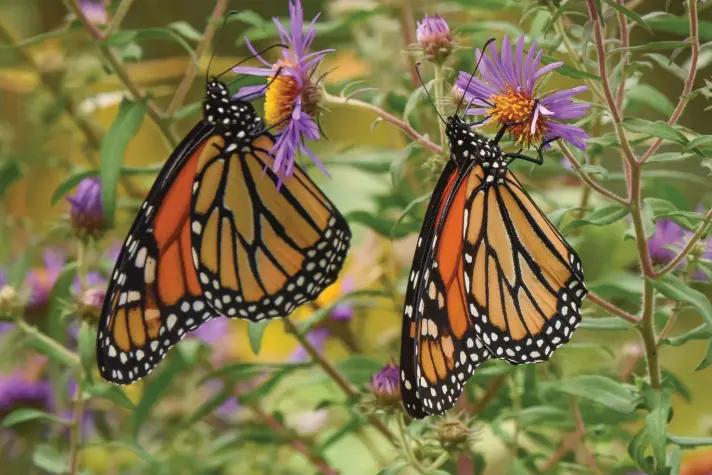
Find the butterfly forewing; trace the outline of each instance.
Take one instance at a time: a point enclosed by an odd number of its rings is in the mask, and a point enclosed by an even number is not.
[[[253,320],[286,316],[299,305],[313,299],[335,280],[347,253],[351,236],[347,223],[334,206],[299,167],[295,165],[294,176],[278,187],[278,178],[272,171],[273,159],[268,153],[274,144],[274,138],[265,134],[255,141],[240,145],[219,141],[200,159],[194,185],[192,223],[194,259],[206,297],[216,309],[225,315]]]
[[[135,221],[119,255],[104,303],[97,337],[97,356],[100,373],[106,380],[119,384],[128,384],[146,375],[162,360],[169,348],[179,341],[188,331],[217,315],[205,301],[190,256],[190,188],[203,141],[211,129],[199,124],[171,157],[157,179]]]

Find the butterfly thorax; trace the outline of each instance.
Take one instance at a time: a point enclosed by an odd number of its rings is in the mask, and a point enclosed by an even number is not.
[[[461,167],[466,166],[471,160],[481,164],[485,172],[486,182],[503,179],[507,171],[507,163],[504,152],[495,142],[471,130],[471,126],[458,117],[449,116],[446,127],[446,134],[450,142],[451,158]]]
[[[227,86],[219,80],[214,79],[206,86],[206,97],[203,103],[203,117],[205,122],[215,127],[217,133],[227,138],[235,138],[239,141],[248,141],[257,136],[264,130],[264,123],[250,103],[241,99],[231,97]]]

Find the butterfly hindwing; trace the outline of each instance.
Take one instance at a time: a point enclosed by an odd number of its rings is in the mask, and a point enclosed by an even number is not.
[[[218,140],[200,159],[195,179],[192,210],[193,255],[205,296],[218,311],[228,316],[256,320],[286,316],[299,305],[315,298],[329,285],[335,281],[347,253],[351,234],[345,219],[328,199],[299,167],[295,166],[293,176],[278,187],[278,177],[272,172],[273,159],[268,153],[274,144],[274,139],[266,134],[254,141],[239,145]]]
[[[515,364],[532,363],[549,359],[556,348],[567,342],[581,319],[581,305],[586,293],[580,259],[532,200],[513,175],[508,171],[502,180],[485,181],[472,188],[467,198],[468,219],[465,224],[465,275],[472,280],[472,289],[467,295],[472,318],[476,322],[481,339],[494,356]],[[487,173],[478,165],[473,173]]]

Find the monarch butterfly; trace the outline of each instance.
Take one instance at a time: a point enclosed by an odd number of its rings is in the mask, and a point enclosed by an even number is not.
[[[130,230],[115,266],[101,314],[97,338],[97,361],[102,378],[117,384],[130,384],[149,373],[187,332],[220,315],[255,321],[288,315],[299,305],[315,298],[336,279],[348,251],[351,234],[345,219],[302,169],[295,165],[293,177],[277,187],[278,178],[272,170],[274,158],[269,154],[276,141],[247,99],[230,98],[227,85],[215,78],[207,84],[203,110],[203,120],[192,129],[172,154],[159,174]]]
[[[479,135],[457,113],[446,120],[446,132],[450,143],[451,157],[435,187],[417,243],[406,292],[401,341],[401,392],[405,409],[414,418],[443,413],[454,405],[475,368],[490,358],[499,358],[514,364],[533,363],[549,359],[556,348],[569,341],[581,318],[581,303],[587,292],[581,263],[577,255],[534,202],[508,168],[513,159],[524,159],[539,164],[543,162],[540,147],[537,160],[518,153],[505,153],[498,144],[508,126],[501,129],[493,141]]]

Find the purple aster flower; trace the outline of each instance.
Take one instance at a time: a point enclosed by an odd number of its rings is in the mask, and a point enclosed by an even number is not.
[[[80,0],[79,5],[84,14],[90,22],[96,25],[104,25],[108,23],[108,17],[105,4],[103,0]]]
[[[655,222],[655,232],[648,242],[649,252],[654,263],[663,264],[669,263],[676,256],[675,248],[681,247],[683,240],[683,229],[673,221],[666,219],[661,219]]]
[[[325,346],[326,341],[330,334],[329,330],[323,327],[319,327],[311,330],[306,337],[307,341],[321,353]],[[309,357],[305,349],[301,346],[293,351],[288,360],[295,362],[307,360]]]
[[[425,13],[423,20],[417,24],[416,39],[423,50],[430,57],[440,61],[449,55],[452,45],[452,37],[449,26],[445,20],[437,14],[430,17]]]
[[[305,27],[301,0],[294,0],[289,3],[290,19],[288,31],[276,17],[273,20],[279,32],[282,43],[289,47],[283,50],[281,59],[272,65],[259,55],[247,39],[246,44],[258,60],[262,62],[264,67],[239,66],[233,69],[234,73],[267,77],[269,87],[257,86],[242,88],[237,95],[244,98],[265,91],[265,120],[274,126],[277,132],[277,141],[270,152],[274,157],[273,169],[279,178],[278,186],[293,173],[294,162],[297,154],[305,154],[329,177],[327,169],[306,144],[304,139],[314,141],[321,139],[319,129],[314,119],[319,111],[319,85],[313,81],[314,71],[327,53],[334,50],[309,51],[316,34],[315,25],[318,15]]]
[[[348,302],[344,302],[335,305],[330,312],[330,319],[338,321],[349,321],[353,316],[354,312],[353,305]],[[354,279],[350,276],[345,276],[341,282],[340,287],[340,294],[343,295],[347,294],[354,290]]]
[[[105,222],[101,197],[101,184],[99,178],[84,178],[79,184],[74,195],[67,198],[71,205],[70,216],[73,228],[82,236],[88,235],[94,236],[100,233],[105,228]]]
[[[47,303],[48,299],[56,280],[60,273],[64,265],[65,259],[62,252],[48,249],[43,254],[44,268],[34,269],[29,272],[27,278],[27,283],[31,290],[31,292],[28,304],[28,308],[33,309],[41,307]]]
[[[400,370],[398,365],[394,364],[388,364],[374,375],[371,381],[370,386],[372,390],[376,395],[378,397],[385,400],[393,400],[400,399]]]
[[[20,370],[16,370],[11,373],[0,376],[0,417],[3,417],[18,408],[34,408],[44,410],[50,410],[52,405],[52,396],[51,385],[46,381],[36,381],[24,374]]]
[[[192,335],[207,344],[215,344],[225,337],[226,333],[228,332],[229,322],[226,318],[221,317],[215,318],[205,323],[191,332]]]
[[[520,37],[513,55],[509,39],[505,35],[499,55],[494,44],[490,44],[490,51],[483,55],[479,68],[481,79],[461,71],[455,84],[466,91],[465,100],[471,103],[466,113],[473,115],[485,115],[486,119],[482,124],[495,122],[501,125],[515,123],[520,124],[509,127],[508,132],[518,145],[526,147],[556,138],[560,138],[583,150],[586,146],[587,133],[579,127],[560,122],[583,117],[589,109],[589,104],[577,104],[572,101],[573,96],[588,89],[585,85],[550,93],[543,93],[539,89],[539,81],[547,74],[564,64],[563,62],[555,62],[539,68],[543,53],[542,49],[537,50],[535,42],[524,57],[524,37]],[[475,60],[479,60],[482,53],[477,49]]]

